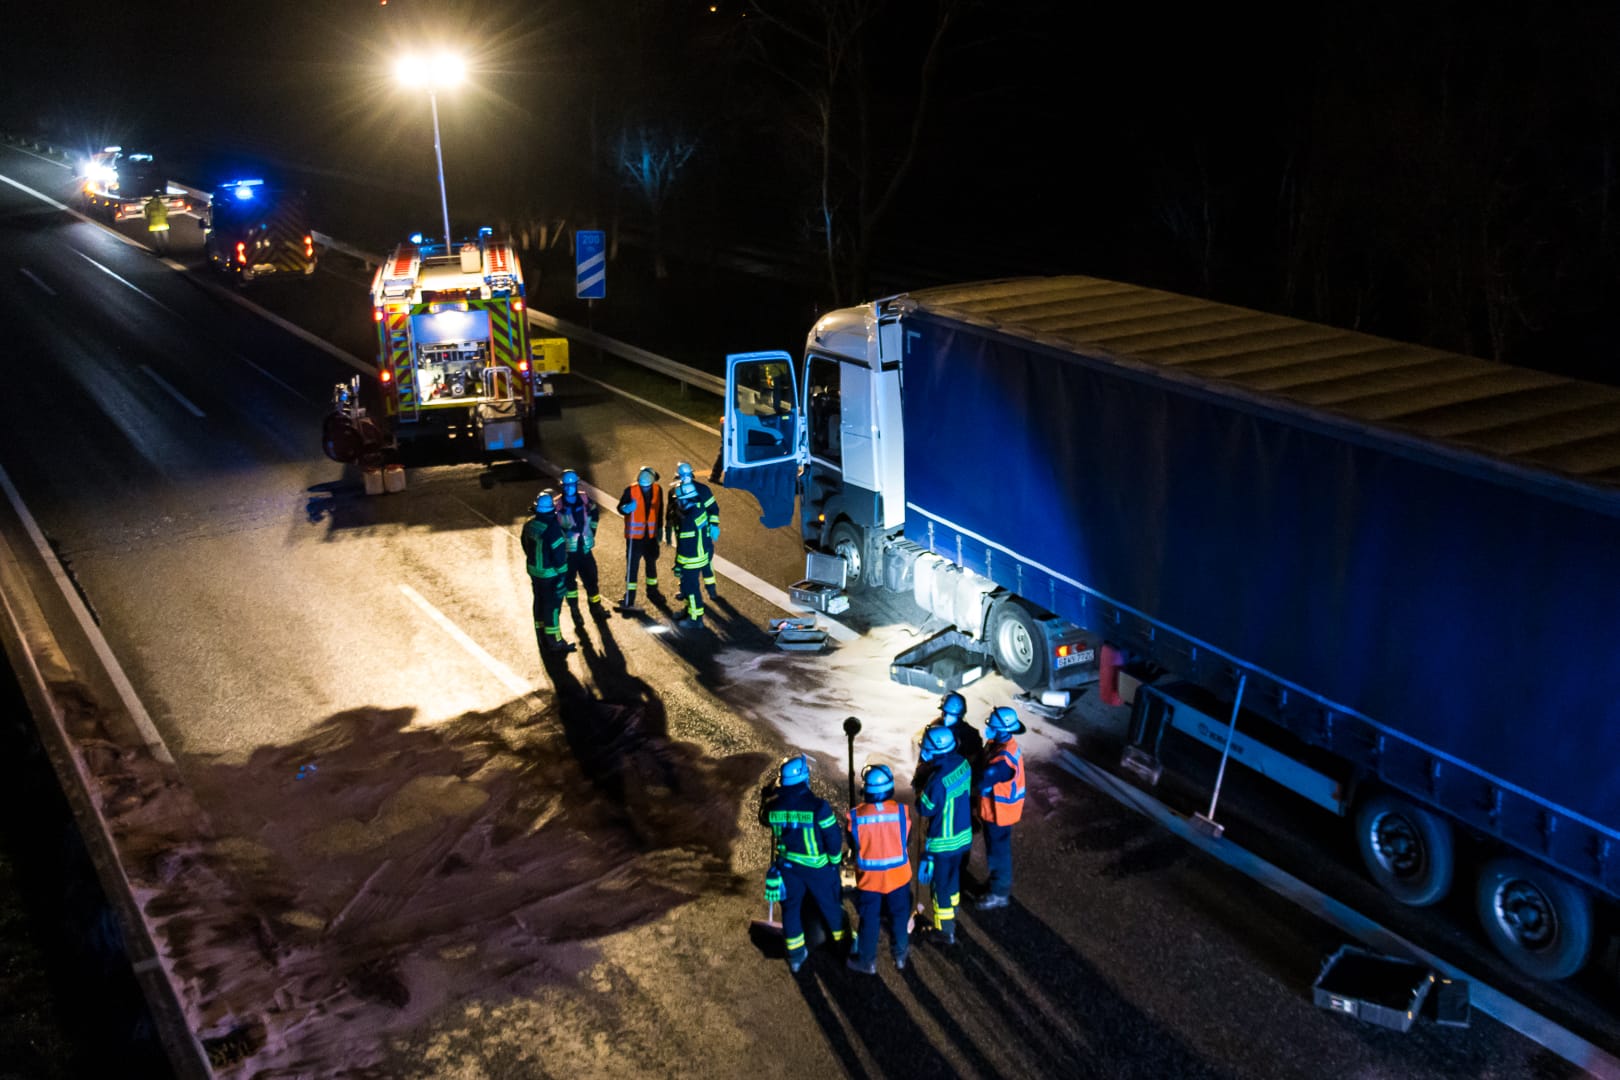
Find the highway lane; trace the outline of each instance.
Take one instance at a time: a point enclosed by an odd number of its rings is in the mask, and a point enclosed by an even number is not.
[[[1115,807],[1043,770],[1034,792],[1017,909],[964,922],[968,943],[955,957],[920,952],[911,973],[863,983],[821,956],[802,980],[761,959],[746,933],[766,852],[749,807],[754,785],[784,747],[778,724],[817,750],[822,786],[834,797],[840,786],[838,718],[852,710],[867,718],[872,745],[898,761],[931,700],[886,683],[885,643],[844,660],[798,661],[766,651],[758,627],[773,611],[728,585],[715,643],[616,618],[585,631],[590,648],[546,669],[535,653],[514,529],[540,479],[526,465],[419,467],[406,494],[373,500],[316,451],[322,392],[343,366],[142,254],[18,201],[0,201],[0,308],[35,364],[0,407],[0,459],[67,560],[265,921],[286,995],[268,1013],[288,1048],[277,1061],[378,1051],[394,1076],[523,1071],[524,1054],[550,1072],[615,1065],[662,1072],[1028,1075],[1319,1075],[1319,1070],[1561,1076],[1521,1040],[1486,1022],[1465,1034],[1427,1030],[1403,1041],[1315,1011],[1302,992],[1332,939],[1315,921],[1122,817]],[[704,466],[705,434],[612,396],[583,393],[546,434],[545,450],[616,490],[643,455],[674,450]],[[724,492],[739,558],[782,581],[795,568],[775,535],[750,556],[746,506]],[[612,545],[603,547],[604,574],[618,572]],[[281,393],[259,368],[303,394]],[[259,367],[229,363],[234,348]]]

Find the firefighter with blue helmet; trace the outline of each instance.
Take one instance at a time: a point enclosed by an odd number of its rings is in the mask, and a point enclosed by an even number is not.
[[[908,928],[911,911],[911,870],[909,858],[910,812],[905,805],[893,799],[894,781],[892,770],[884,764],[868,765],[861,774],[864,801],[849,811],[849,838],[856,870],[855,906],[857,918],[854,953],[846,963],[851,970],[875,975],[880,920],[888,921],[896,969],[905,968],[909,943]]]
[[[607,613],[600,594],[597,562],[593,551],[600,517],[600,509],[583,488],[576,470],[566,468],[561,475],[562,496],[557,505],[568,533],[568,564],[566,578],[565,596],[576,618],[580,584],[584,584],[589,609],[595,618],[605,618]]]
[[[1012,884],[1012,858],[1011,843],[1013,826],[1020,821],[1026,792],[1024,761],[1015,736],[1025,729],[1013,708],[1002,705],[993,710],[986,724],[987,743],[983,768],[977,780],[975,813],[984,836],[989,879],[988,893],[978,901],[977,908],[984,910],[1008,906]]]
[[[767,876],[766,898],[781,901],[782,924],[790,970],[798,973],[808,956],[803,920],[803,904],[807,895],[828,926],[836,943],[847,936],[847,918],[842,904],[839,865],[845,837],[830,803],[811,792],[809,761],[800,753],[784,759],[779,767],[777,786],[762,799],[760,819],[772,832],[774,858]]]
[[[625,611],[635,607],[641,567],[645,562],[646,585],[649,591],[658,592],[657,564],[659,556],[659,541],[664,519],[664,494],[656,471],[646,465],[639,467],[635,482],[625,488],[619,502],[618,509],[623,518],[626,543],[626,591],[620,605]]]
[[[712,490],[706,485],[696,480],[693,468],[690,463],[683,461],[676,464],[676,488],[690,483],[693,493],[692,501],[703,514],[706,521],[705,545],[707,554],[700,575],[702,583],[707,590],[710,598],[718,598],[717,584],[712,565],[714,545],[720,536],[719,507]],[[682,508],[677,504],[670,516],[670,528],[678,534],[680,528]],[[681,602],[685,597],[677,594],[676,601]]]
[[[679,620],[682,626],[693,629],[701,628],[704,612],[700,581],[711,558],[709,521],[694,482],[689,480],[677,484],[674,490],[671,517],[675,519],[675,562],[680,584],[677,601],[685,604],[685,616]]]
[[[558,510],[556,493],[550,488],[538,493],[533,506],[533,516],[522,528],[521,543],[533,593],[533,613],[536,638],[542,653],[565,654],[575,646],[563,641],[560,626],[560,614],[563,601],[564,581],[568,565],[568,543],[567,532]]]
[[[958,752],[953,727],[937,726],[928,729],[923,740],[922,757],[930,767],[930,777],[917,798],[918,813],[926,822],[923,863],[919,879],[930,884],[934,928],[939,944],[955,944],[955,912],[960,900],[960,874],[972,841],[971,819],[972,773],[970,765]]]
[[[983,746],[983,740],[978,730],[966,719],[967,705],[964,696],[955,690],[945,694],[941,700],[939,713],[916,738],[919,750],[928,729],[935,727],[949,727],[956,739],[957,753],[967,761],[976,774]],[[920,791],[925,787],[933,771],[933,767],[919,754],[919,764],[913,775],[913,791]]]

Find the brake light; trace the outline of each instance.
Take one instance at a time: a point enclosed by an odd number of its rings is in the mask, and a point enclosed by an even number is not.
[[[1055,650],[1056,656],[1060,658],[1068,657],[1072,650],[1071,645],[1063,644],[1057,646]]]
[[[380,381],[385,384],[391,382],[392,376],[391,370],[384,368],[380,374]]]
[[[530,368],[528,360],[520,360],[518,367],[520,373],[528,373]]]
[[[381,323],[383,321],[384,315],[381,308],[376,308],[373,313],[375,322]]]
[[[524,304],[521,299],[513,300],[513,310],[518,311],[524,310]]]
[[[313,243],[311,234],[304,237],[304,245],[306,258],[313,258]]]
[[[236,250],[236,255],[238,264],[246,265],[245,242],[238,242],[235,246]]]

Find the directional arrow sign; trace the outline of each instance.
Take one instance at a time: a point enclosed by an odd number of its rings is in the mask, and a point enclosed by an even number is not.
[[[576,297],[582,299],[605,299],[606,290],[605,232],[600,230],[577,230],[575,236],[576,262]]]

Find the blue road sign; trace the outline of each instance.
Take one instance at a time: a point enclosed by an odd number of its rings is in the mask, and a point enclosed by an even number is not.
[[[605,299],[606,293],[605,232],[600,230],[577,230],[575,237],[576,259],[576,297],[582,299]]]

